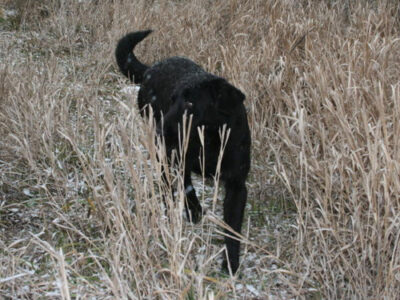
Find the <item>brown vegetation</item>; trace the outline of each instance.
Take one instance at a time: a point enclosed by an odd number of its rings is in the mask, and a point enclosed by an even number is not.
[[[176,299],[257,299],[294,297],[312,299],[395,299],[400,293],[400,8],[397,1],[280,1],[270,0],[192,1],[20,0],[0,3],[0,295],[17,299],[55,298]],[[118,73],[113,55],[116,42],[126,32],[149,28],[156,30],[137,50],[137,56],[148,63],[173,55],[188,56],[209,71],[227,78],[247,94],[246,104],[253,138],[251,175],[248,181],[249,199],[243,233],[242,265],[236,278],[219,273],[222,247],[220,213],[220,190],[209,189],[197,180],[209,211],[200,225],[192,225],[182,218],[182,201],[168,202],[172,209],[165,213],[161,199],[160,164],[157,160],[152,128],[138,116],[134,95],[123,93],[129,83]],[[183,195],[179,176],[174,174],[179,198]]]

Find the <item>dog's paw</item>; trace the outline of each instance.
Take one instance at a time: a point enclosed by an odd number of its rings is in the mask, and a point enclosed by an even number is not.
[[[199,208],[193,209],[190,211],[190,215],[189,218],[191,222],[195,224],[199,223],[205,213],[205,210],[200,206]]]
[[[228,263],[226,259],[225,258],[222,264],[221,271],[226,274],[230,274],[235,275],[239,267],[239,265],[235,263],[231,262],[229,266],[228,267]],[[230,269],[229,271],[229,267],[230,265]]]

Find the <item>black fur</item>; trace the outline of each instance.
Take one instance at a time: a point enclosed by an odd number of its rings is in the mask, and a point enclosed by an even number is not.
[[[226,194],[224,201],[224,221],[235,231],[240,233],[247,196],[245,183],[250,167],[250,150],[251,138],[245,108],[243,104],[245,97],[241,91],[233,86],[224,79],[208,73],[192,61],[181,57],[171,57],[155,64],[150,67],[139,62],[132,52],[137,43],[144,39],[151,31],[144,31],[131,33],[122,38],[117,45],[116,54],[118,65],[122,73],[136,83],[141,84],[138,97],[138,105],[143,116],[148,105],[152,107],[159,131],[165,139],[166,147],[169,154],[178,147],[178,138],[184,112],[192,116],[192,126],[188,149],[185,159],[185,174],[184,183],[187,193],[186,209],[193,221],[197,222],[201,217],[202,209],[191,182],[191,171],[201,173],[200,159],[201,155],[201,144],[196,128],[204,125],[205,147],[205,175],[214,177],[216,169],[221,143],[219,132],[225,123],[231,131],[224,153],[221,166],[221,178],[224,182]],[[239,259],[240,245],[239,241],[226,237],[225,241],[227,246],[228,258],[232,271],[236,272],[239,265]],[[227,271],[227,262],[225,258],[223,268]]]

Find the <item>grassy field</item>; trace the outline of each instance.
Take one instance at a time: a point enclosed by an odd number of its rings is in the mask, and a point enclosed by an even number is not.
[[[237,0],[223,1],[69,0],[2,0],[0,9],[0,299],[387,299],[399,299],[400,287],[400,7],[398,1],[328,0],[319,1]],[[136,49],[137,56],[148,64],[172,55],[188,56],[211,72],[224,77],[245,92],[252,137],[252,168],[248,182],[249,195],[242,235],[242,264],[237,275],[233,277],[220,272],[223,248],[221,206],[224,192],[217,180],[196,179],[196,187],[207,213],[200,224],[193,225],[186,221],[182,208],[182,180],[177,172],[172,173],[178,201],[166,200],[171,209],[165,212],[162,195],[166,187],[160,183],[161,164],[156,158],[161,149],[155,144],[153,124],[140,119],[135,101],[136,89],[118,72],[114,58],[115,43],[125,32],[152,28],[155,32]]]

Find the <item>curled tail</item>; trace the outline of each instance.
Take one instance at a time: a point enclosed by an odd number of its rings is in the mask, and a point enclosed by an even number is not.
[[[121,72],[131,80],[138,84],[142,82],[144,73],[149,67],[142,63],[133,55],[133,50],[137,44],[141,41],[148,35],[153,31],[151,30],[142,31],[134,32],[128,34],[119,40],[115,52],[117,63]]]

